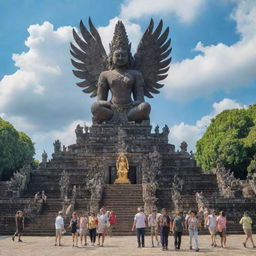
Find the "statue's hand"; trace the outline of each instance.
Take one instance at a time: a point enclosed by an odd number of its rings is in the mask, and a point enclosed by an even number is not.
[[[142,103],[142,101],[138,100],[132,102],[133,106],[136,106]]]
[[[102,106],[110,108],[111,107],[111,103],[109,101],[99,100],[98,103]]]

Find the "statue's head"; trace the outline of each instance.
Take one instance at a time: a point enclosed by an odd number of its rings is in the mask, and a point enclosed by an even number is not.
[[[131,66],[133,62],[133,58],[131,54],[131,44],[128,39],[125,28],[122,22],[118,21],[116,25],[114,35],[112,41],[109,46],[110,48],[110,52],[108,60],[110,68],[110,69],[114,69],[116,67],[127,67]]]

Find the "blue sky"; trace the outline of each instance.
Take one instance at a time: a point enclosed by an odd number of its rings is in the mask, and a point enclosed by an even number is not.
[[[110,0],[87,1],[83,0],[43,0],[39,1],[33,0],[0,0],[0,20],[1,24],[0,41],[0,116],[14,124],[17,129],[25,131],[35,141],[38,159],[44,148],[50,154],[52,150],[52,142],[59,138],[67,145],[74,142],[73,130],[76,124],[85,122],[89,124],[91,120],[90,107],[92,100],[73,84],[78,80],[72,75],[70,62],[69,43],[72,39],[71,31],[72,27],[77,27],[81,18],[86,24],[89,15],[99,30],[105,45],[111,40],[114,24],[118,18],[124,20],[130,40],[135,48],[151,17],[157,22],[162,18],[165,26],[169,26],[173,49],[172,54],[173,61],[168,77],[165,81],[165,86],[154,99],[146,99],[152,105],[151,121],[153,125],[159,124],[161,128],[165,123],[171,128],[170,143],[179,145],[182,140],[188,141],[190,149],[194,149],[195,140],[201,137],[211,118],[226,108],[240,108],[255,103],[256,88],[255,84],[256,76],[256,55],[254,47],[256,42],[256,0],[220,0],[216,1],[206,0],[185,0],[181,3],[174,0],[128,0],[124,1]]]

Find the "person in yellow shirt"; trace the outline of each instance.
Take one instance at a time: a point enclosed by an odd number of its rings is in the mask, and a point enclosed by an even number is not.
[[[95,213],[91,213],[91,215],[89,217],[88,223],[88,227],[89,231],[91,244],[94,246],[96,239],[97,234],[96,232],[97,224],[98,226],[98,221],[97,217]]]
[[[251,217],[249,217],[247,210],[246,212],[245,210],[244,215],[241,219],[239,223],[242,224],[244,232],[246,236],[245,242],[243,242],[244,247],[246,247],[246,244],[249,239],[251,240],[253,247],[254,248],[256,248],[256,247],[253,240],[252,235],[252,221]]]

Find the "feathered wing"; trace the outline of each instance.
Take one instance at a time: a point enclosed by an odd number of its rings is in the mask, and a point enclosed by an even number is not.
[[[80,23],[81,38],[73,28],[73,36],[77,46],[71,43],[71,48],[70,52],[74,59],[71,59],[72,65],[78,70],[73,70],[74,75],[84,81],[76,83],[79,87],[84,87],[83,92],[87,93],[91,93],[90,97],[95,97],[97,94],[97,83],[99,76],[101,72],[107,70],[107,56],[101,40],[100,36],[98,32],[92,23],[90,17],[89,20],[90,33],[84,25],[82,21]]]
[[[165,85],[157,83],[166,78],[169,67],[170,62],[171,64],[171,59],[169,56],[171,52],[170,43],[171,45],[171,39],[167,40],[169,33],[169,26],[162,34],[163,21],[162,23],[162,19],[154,31],[154,23],[152,18],[150,23],[141,40],[138,46],[137,52],[134,57],[135,59],[135,68],[139,70],[142,74],[145,82],[144,89],[144,95],[150,98],[154,98],[151,93],[159,94],[159,90],[157,90]]]

